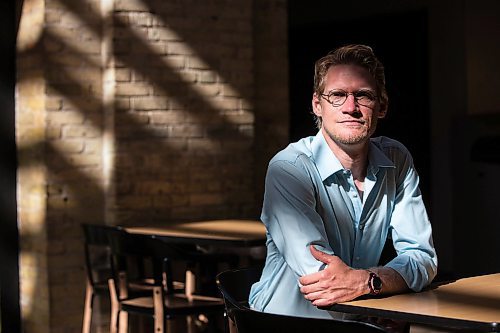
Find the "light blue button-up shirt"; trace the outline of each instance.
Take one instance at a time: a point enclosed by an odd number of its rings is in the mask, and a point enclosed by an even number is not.
[[[267,229],[267,255],[265,267],[260,281],[254,284],[249,295],[250,306],[260,311],[310,317],[332,317],[336,314],[314,307],[300,292],[298,278],[320,270],[326,266],[311,255],[308,245],[313,244],[322,251],[339,256],[346,264],[354,268],[369,268],[377,265],[388,234],[392,237],[397,256],[386,265],[399,272],[410,288],[416,291],[420,290],[431,282],[437,272],[437,257],[433,244],[431,227],[418,186],[419,179],[408,150],[400,143],[386,137],[372,138],[369,150],[367,173],[364,185],[364,201],[359,197],[350,171],[345,169],[329,148],[321,131],[315,137],[308,137],[290,145],[279,153],[270,161],[266,178],[266,187],[261,218]]]

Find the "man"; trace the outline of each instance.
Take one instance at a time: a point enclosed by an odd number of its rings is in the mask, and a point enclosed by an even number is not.
[[[319,129],[316,136],[304,138],[281,151],[270,161],[266,178],[266,187],[261,218],[266,226],[268,235],[266,263],[260,281],[253,285],[249,298],[252,307],[261,311],[292,315],[331,318],[339,315],[318,308],[353,299],[363,295],[396,293],[410,290],[419,291],[431,282],[437,272],[437,257],[433,244],[431,228],[418,186],[418,176],[413,165],[411,155],[401,143],[386,137],[371,138],[376,129],[377,121],[386,115],[388,105],[383,66],[375,56],[371,48],[363,45],[348,45],[331,52],[316,62],[312,107]],[[388,234],[392,237],[397,256],[382,268],[377,266]]]

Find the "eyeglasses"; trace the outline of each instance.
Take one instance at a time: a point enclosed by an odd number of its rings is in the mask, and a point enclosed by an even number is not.
[[[353,92],[348,92],[338,89],[334,89],[336,90],[332,90],[326,94],[320,94],[324,99],[333,106],[336,107],[343,105],[347,99],[348,95],[353,95],[357,104],[367,107],[373,107],[377,99],[377,95],[373,91],[369,90],[361,90]]]

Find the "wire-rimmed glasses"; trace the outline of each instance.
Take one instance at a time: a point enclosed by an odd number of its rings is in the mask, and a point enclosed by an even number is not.
[[[336,107],[343,105],[347,99],[349,95],[353,95],[354,98],[357,104],[367,107],[373,107],[375,103],[377,98],[377,94],[370,90],[360,90],[353,92],[348,92],[340,89],[330,90],[327,94],[320,94],[324,99],[333,106]]]

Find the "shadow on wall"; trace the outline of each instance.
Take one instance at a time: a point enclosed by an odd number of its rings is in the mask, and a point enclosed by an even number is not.
[[[256,207],[253,192],[253,154],[252,149],[254,133],[252,59],[251,0],[224,10],[213,4],[199,5],[188,9],[182,4],[147,1],[128,4],[135,9],[129,12],[117,4],[113,16],[113,48],[116,93],[111,106],[103,104],[103,87],[94,80],[102,69],[99,40],[103,38],[101,14],[91,8],[90,3],[62,0],[48,9],[53,20],[47,24],[37,43],[18,55],[19,59],[38,57],[47,74],[47,119],[46,140],[19,146],[20,168],[27,170],[45,162],[47,173],[47,209],[44,226],[22,229],[23,255],[30,256],[34,267],[46,269],[47,281],[41,271],[31,276],[33,286],[48,283],[52,310],[56,316],[64,313],[65,317],[58,325],[79,325],[83,300],[83,258],[79,223],[102,221],[106,198],[114,196],[113,212],[118,223],[157,222],[238,216],[253,216]],[[113,133],[111,151],[115,156],[111,181],[112,193],[106,184],[109,180],[103,179],[102,136]],[[36,316],[36,296],[23,294],[24,312]],[[48,243],[46,267],[39,244]],[[74,25],[63,26],[69,17],[74,17]],[[112,122],[108,122],[106,111],[112,108]],[[39,78],[23,75],[21,80],[33,80]],[[75,296],[74,302],[67,300],[68,293]]]

